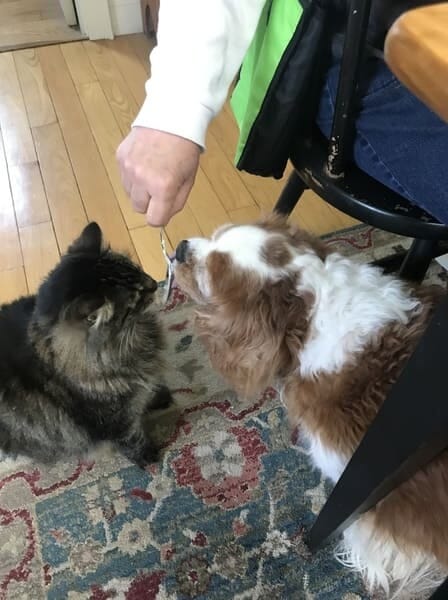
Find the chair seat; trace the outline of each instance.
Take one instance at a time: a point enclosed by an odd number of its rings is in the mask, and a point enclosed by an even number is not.
[[[294,167],[305,184],[331,205],[358,220],[380,229],[404,236],[429,240],[448,240],[448,226],[440,223],[427,213],[377,181],[351,163],[342,177],[334,178],[327,171],[328,141],[317,131],[304,140],[290,158]]]

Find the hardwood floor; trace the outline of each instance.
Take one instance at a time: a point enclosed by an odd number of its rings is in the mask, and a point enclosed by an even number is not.
[[[38,46],[51,43],[59,43],[82,39],[85,37],[78,31],[69,27],[66,23],[58,0],[0,0],[0,52],[12,49]]]
[[[105,42],[81,42],[8,52],[0,54],[0,279],[0,302],[12,299],[28,291],[34,292],[42,278],[57,261],[59,256],[90,219],[98,221],[110,243],[115,247],[130,252],[153,277],[163,279],[165,266],[160,249],[158,230],[147,227],[142,216],[134,213],[122,188],[115,160],[116,147],[127,132],[144,96],[144,83],[148,76],[149,64],[144,60],[150,49],[149,42],[141,33]],[[212,124],[208,138],[208,150],[202,158],[200,171],[186,209],[174,218],[166,229],[171,249],[184,237],[209,233],[217,226],[227,221],[244,222],[270,210],[279,194],[284,182],[258,178],[237,172],[231,164],[238,130],[227,107]],[[354,221],[330,207],[310,192],[301,202],[291,218],[310,231],[320,234],[350,226]]]

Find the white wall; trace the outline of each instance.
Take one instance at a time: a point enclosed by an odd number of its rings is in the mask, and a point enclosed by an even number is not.
[[[69,26],[77,25],[77,20],[73,2],[72,0],[58,0],[61,7],[66,21]]]
[[[113,39],[113,31],[111,21],[110,10],[108,0],[75,0],[81,32],[88,36],[91,40],[104,39]]]
[[[113,31],[114,35],[121,35],[135,33],[143,31],[143,26],[141,14],[140,0],[109,0],[109,4]]]
[[[143,28],[141,13],[140,0],[75,0],[78,13],[81,31],[91,39],[110,39],[117,35],[121,35],[142,32]]]

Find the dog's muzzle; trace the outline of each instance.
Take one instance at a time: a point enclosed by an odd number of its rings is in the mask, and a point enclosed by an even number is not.
[[[175,252],[176,260],[180,263],[182,263],[186,262],[189,243],[187,240],[182,240],[178,245],[176,249],[176,254]]]

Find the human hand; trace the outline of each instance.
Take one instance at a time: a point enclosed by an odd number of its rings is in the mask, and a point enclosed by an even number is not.
[[[130,198],[135,211],[146,215],[147,223],[153,226],[165,226],[175,214],[183,209],[194,182],[199,165],[200,147],[194,142],[172,134],[144,127],[134,127],[118,148],[117,157],[123,185]]]

